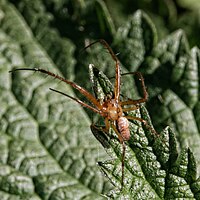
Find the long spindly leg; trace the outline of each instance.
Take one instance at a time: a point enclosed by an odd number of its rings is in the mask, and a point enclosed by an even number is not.
[[[105,126],[101,126],[101,131],[106,132],[104,133],[109,134],[110,124],[110,120],[109,122],[108,118],[105,118],[104,120]],[[92,126],[96,126],[96,127],[98,126],[94,125]]]
[[[141,73],[139,72],[132,72],[128,73],[122,74],[123,75],[131,74],[136,75],[140,78],[139,79],[141,82],[143,94],[143,98],[136,100],[129,99],[126,101],[121,102],[122,107],[124,105],[133,105],[143,103],[147,101],[148,97],[148,93],[147,93],[144,81],[144,79]]]
[[[91,123],[90,128],[91,130],[96,139],[104,146],[102,147],[109,149],[107,148],[111,148],[110,147],[109,139],[110,139],[106,132],[104,131],[104,127],[98,125],[92,124]]]
[[[117,127],[106,118],[105,119],[105,127],[102,129],[99,129],[102,131],[103,130],[104,133],[105,131],[108,135],[110,127],[111,126],[117,135],[119,140],[122,145],[122,161],[121,159],[122,166],[121,164],[122,172],[121,185],[121,189],[123,189],[124,183],[124,168],[125,158],[125,154],[126,148],[124,140],[122,136],[117,129]],[[95,128],[97,130],[95,126],[92,126],[94,132]],[[105,140],[104,143],[102,144],[104,147]],[[101,141],[100,141],[101,143],[103,142]],[[99,137],[99,135],[97,136]],[[99,138],[97,139],[99,140]]]
[[[93,111],[100,114],[100,111],[97,109],[93,107],[78,99],[67,94],[57,90],[50,88],[49,89],[51,90],[65,96],[75,101],[85,107],[88,108]]]
[[[111,124],[111,126],[114,130],[117,135],[119,140],[122,145],[122,161],[121,159],[122,166],[121,164],[122,170],[122,174],[121,185],[121,189],[123,189],[124,183],[124,170],[125,158],[125,154],[126,148],[124,140],[122,136],[117,129],[117,127],[113,124]]]
[[[139,105],[133,105],[133,106],[125,108],[123,108],[123,112],[126,112],[136,110],[140,108]]]
[[[127,119],[140,121],[141,122],[145,125],[148,124],[147,121],[141,118],[133,116],[125,116]]]
[[[164,141],[152,126],[145,120],[141,118],[132,116],[123,116],[127,118],[127,119],[139,121],[144,124],[145,127],[151,131],[154,135],[156,137],[164,144],[165,144],[166,148],[169,148],[166,142],[167,141]]]
[[[159,136],[157,132],[155,131],[156,130],[151,127],[153,126],[150,126],[148,122],[145,120],[141,118],[133,116],[125,116],[127,119],[139,121],[143,123],[147,129],[148,129],[156,135],[154,136]]]
[[[99,109],[101,109],[102,106],[100,104],[94,96],[87,91],[87,90],[73,82],[70,81],[58,75],[43,69],[37,68],[19,68],[15,69],[11,71],[8,72],[13,72],[21,70],[23,70],[27,71],[27,70],[31,71],[40,72],[46,74],[55,78],[56,79],[58,79],[70,85],[74,88],[76,89],[83,95],[93,104]]]
[[[119,61],[117,57],[111,48],[105,40],[101,39],[98,40],[90,44],[83,49],[84,50],[93,45],[97,43],[101,43],[109,52],[115,62],[115,88],[114,93],[116,102],[119,102],[120,92],[120,70]]]

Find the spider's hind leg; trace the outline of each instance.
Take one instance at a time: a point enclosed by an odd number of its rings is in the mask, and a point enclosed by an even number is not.
[[[125,116],[127,119],[131,120],[135,120],[140,122],[148,129],[153,133],[158,136],[158,134],[155,130],[148,122],[148,121],[145,120],[141,118],[133,116]]]

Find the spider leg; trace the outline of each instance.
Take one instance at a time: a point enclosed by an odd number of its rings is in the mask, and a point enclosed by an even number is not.
[[[110,121],[106,118],[104,118],[104,120],[105,126],[103,126],[101,127],[101,131],[106,132],[104,133],[109,134],[110,125]],[[98,126],[96,125],[92,125],[96,127]]]
[[[83,51],[97,43],[101,43],[109,52],[113,59],[117,62],[118,60],[117,56],[116,56],[111,48],[107,42],[103,39],[98,39],[98,40],[91,43],[85,47],[84,46]]]
[[[122,74],[123,75],[131,74],[136,75],[140,78],[139,79],[141,82],[143,93],[143,98],[136,100],[129,99],[126,101],[121,102],[122,107],[124,105],[133,105],[143,103],[147,101],[148,97],[148,93],[147,93],[144,81],[144,79],[141,73],[139,72],[132,72],[128,73]]]
[[[90,127],[91,130],[96,139],[103,145],[103,147],[108,149],[109,148],[110,148],[109,138],[106,132],[105,132],[103,127],[93,124],[91,124]]]
[[[105,118],[104,120],[105,126],[105,132],[108,133],[110,128],[110,123],[108,119],[109,118]]]
[[[115,85],[114,94],[116,102],[119,102],[120,92],[120,70],[119,61],[117,57],[111,48],[105,40],[101,39],[98,40],[90,44],[83,49],[84,50],[88,48],[97,43],[101,43],[109,52],[111,56],[115,62],[115,67],[116,65],[115,72]]]
[[[132,120],[136,120],[141,122],[145,125],[148,124],[147,121],[141,118],[133,116],[123,116],[126,117],[128,119]]]
[[[139,105],[135,105],[130,107],[124,108],[123,107],[123,112],[131,111],[139,109]]]
[[[158,133],[155,131],[156,130],[152,128],[147,121],[141,118],[132,116],[123,116],[126,117],[128,119],[132,120],[136,120],[142,122],[145,126],[145,127],[155,134],[155,135],[159,137]]]
[[[124,184],[124,170],[125,158],[125,154],[126,148],[124,140],[122,136],[117,129],[117,128],[112,122],[111,126],[114,130],[117,135],[119,140],[122,145],[122,162],[121,160],[122,166],[121,164],[122,170],[122,174],[121,185],[121,189],[123,188]]]
[[[111,126],[117,135],[119,140],[122,145],[122,162],[121,160],[122,166],[121,164],[122,170],[122,174],[121,185],[121,189],[123,188],[124,184],[124,172],[125,158],[125,154],[126,148],[124,140],[122,136],[119,132],[116,126],[112,123],[106,118],[105,119],[105,128],[101,129],[102,130],[106,132],[107,134],[109,131],[110,126]],[[95,126],[91,127],[94,128],[95,128]]]
[[[8,72],[14,72],[20,70],[28,70],[32,71],[39,72],[46,74],[55,78],[55,79],[59,79],[61,81],[66,83],[70,85],[77,90],[83,95],[91,102],[100,110],[102,106],[101,105],[93,95],[91,94],[85,89],[77,84],[66,79],[58,75],[43,69],[37,68],[19,68],[15,69],[11,71]],[[76,102],[77,100],[74,99]],[[74,98],[70,98],[72,99]]]
[[[60,91],[56,90],[52,88],[49,88],[50,90],[58,93],[62,95],[66,96],[71,99],[75,101],[83,106],[92,110],[92,111],[100,114],[100,111],[97,109],[93,107],[78,99],[67,94]]]

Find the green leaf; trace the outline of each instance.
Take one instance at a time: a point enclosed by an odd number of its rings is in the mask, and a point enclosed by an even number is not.
[[[10,172],[3,174],[1,184],[1,191],[8,193],[1,198],[3,199],[10,195],[10,199],[14,195],[20,199],[27,199],[27,194],[30,198],[45,199],[53,199],[57,198],[68,199],[79,199],[83,198],[94,199],[105,199],[100,194],[110,190],[111,186],[101,174],[96,165],[97,160],[105,158],[106,154],[101,149],[101,148],[89,132],[90,121],[87,116],[77,104],[63,97],[50,92],[48,89],[50,86],[64,91],[69,94],[74,95],[69,86],[64,86],[44,77],[39,74],[34,74],[25,72],[21,73],[8,74],[8,71],[16,67],[28,66],[33,67],[39,66],[50,70],[59,73],[52,61],[44,50],[35,40],[30,30],[14,7],[11,5],[2,5],[4,15],[1,32],[1,60],[2,66],[1,81],[2,81],[0,102],[1,106],[1,138],[2,143],[1,150],[1,167],[6,166],[17,172],[15,174]]]
[[[156,129],[162,129],[164,124],[167,124],[174,129],[179,143],[181,147],[190,147],[194,153],[198,163],[199,163],[199,148],[200,142],[198,116],[196,120],[197,112],[195,108],[198,107],[199,101],[199,72],[199,50],[196,46],[189,51],[187,40],[183,32],[179,30],[169,36],[158,44],[154,49],[151,56],[148,57],[145,66],[142,70],[148,69],[146,78],[146,82],[149,86],[149,94],[153,97],[148,104],[149,111],[151,112]],[[157,115],[158,110],[161,111],[159,115]]]
[[[146,1],[135,1],[134,5],[129,1],[120,1],[115,4],[97,0],[70,1],[54,0],[47,1],[37,0],[33,2],[28,0],[14,1],[0,0],[0,134],[0,199],[104,199],[108,198],[135,199],[200,199],[199,158],[199,137],[200,121],[199,112],[200,108],[199,99],[199,47],[190,48],[187,40],[198,46],[198,14],[193,21],[194,12],[189,15],[183,10],[181,14],[186,21],[178,23],[180,19],[179,7],[171,2],[166,7],[162,0],[153,1],[147,4]],[[137,70],[143,72],[149,96],[148,102],[137,111],[129,113],[144,118],[151,126],[151,118],[158,134],[156,134],[140,123],[130,120],[131,140],[126,142],[125,187],[121,192],[121,146],[115,134],[111,129],[112,138],[99,130],[93,129],[94,138],[89,129],[90,125],[99,120],[97,115],[92,114],[65,97],[50,92],[47,88],[52,87],[85,100],[68,86],[37,73],[23,72],[8,74],[9,70],[22,67],[38,67],[47,69],[77,82],[91,91],[91,84],[88,73],[88,65],[92,64],[99,69],[103,79],[110,81],[105,77],[113,77],[115,73],[115,64],[111,56],[99,45],[93,46],[80,55],[78,52],[86,45],[97,38],[105,38],[118,55],[121,63],[121,73]],[[140,98],[140,84],[131,75],[122,77],[121,92],[123,96],[135,99]],[[162,37],[176,28],[178,24],[188,31],[190,38],[187,38],[182,30],[178,30],[167,36],[157,43],[158,37]],[[141,3],[152,19],[144,11],[139,10],[133,14],[133,11],[142,8],[135,6]],[[111,91],[108,83],[102,92],[106,93]],[[95,88],[102,85],[97,80]],[[101,174],[100,169],[104,172],[105,176]],[[115,27],[120,26],[115,33]]]
[[[157,41],[157,35],[155,27],[150,18],[143,11],[139,10],[134,14],[134,15],[130,17],[126,24],[119,28],[115,37],[114,41],[114,45],[115,49],[119,49],[124,50],[120,52],[119,57],[123,62],[123,63],[130,71],[134,71],[138,69],[136,68],[141,64],[144,59],[144,57],[148,55],[151,51]]]
[[[27,21],[27,22],[32,30],[34,35],[37,40],[43,47],[51,58],[62,73],[66,78],[70,78],[71,79],[75,77],[73,76],[74,70],[75,60],[72,56],[75,50],[75,46],[73,44],[69,39],[65,38],[61,38],[58,31],[54,28],[53,28],[49,25],[55,20],[53,14],[47,11],[45,7],[41,1],[37,0],[33,2],[24,0],[19,2],[19,10],[25,15],[23,16]],[[69,56],[72,59],[68,59]]]
[[[127,143],[125,157],[125,175],[123,191],[120,193],[121,183],[121,159],[122,147],[113,132],[110,133],[112,136],[110,140],[108,138],[104,137],[97,138],[106,149],[113,159],[102,162],[98,162],[103,172],[108,176],[111,181],[118,189],[108,194],[108,197],[115,198],[140,199],[138,198],[147,199],[180,198],[194,198],[193,190],[190,190],[190,185],[196,181],[196,164],[193,155],[190,151],[183,151],[179,158],[177,160],[178,154],[176,147],[176,142],[174,133],[168,128],[162,131],[158,137],[152,130],[139,123],[133,122],[129,123],[131,134],[131,138]],[[103,81],[108,82],[105,76],[101,76],[101,72],[97,73],[94,67],[94,73],[92,73],[93,79],[98,81],[99,83],[98,87],[109,87],[109,85],[101,82]],[[148,114],[145,108],[141,107],[140,112],[135,112],[136,116],[146,120],[150,125],[151,123]],[[99,132],[93,128],[92,128],[93,133],[97,136],[104,134],[100,129]],[[97,89],[96,92],[100,92],[104,90]],[[180,195],[176,192],[180,190]]]
[[[97,0],[96,3],[96,9],[97,15],[99,19],[100,27],[103,34],[107,31],[104,30],[107,28],[111,35],[114,35],[116,31],[115,32],[115,27],[113,23],[112,19],[107,8],[105,4],[102,0]],[[105,19],[105,23],[104,21]]]
[[[158,135],[148,127],[134,121],[130,122],[131,139],[126,143],[125,164],[125,173],[124,186],[122,192],[120,192],[121,184],[121,172],[122,146],[119,142],[114,132],[109,133],[113,136],[109,139],[103,136],[103,130],[96,130],[92,128],[93,133],[97,136],[100,135],[97,138],[105,148],[110,156],[115,159],[99,162],[99,164],[102,170],[108,177],[111,181],[118,189],[118,192],[116,189],[108,194],[108,197],[113,198],[141,199],[160,199],[191,198],[195,198],[194,192],[190,189],[192,184],[196,183],[197,175],[196,163],[191,151],[188,149],[183,150],[180,156],[178,157],[177,145],[176,142],[174,132],[168,127],[161,131],[160,135]],[[109,87],[109,84],[104,84],[109,81],[105,76],[102,76],[101,72],[97,73],[95,67],[93,74],[92,72],[93,79],[99,81],[99,84],[94,84],[98,87]],[[145,120],[152,126],[147,110],[143,107],[141,107],[140,112],[130,113],[127,115],[135,115]],[[94,91],[98,93],[105,90],[98,89]],[[170,97],[168,93],[167,97]],[[106,82],[102,83],[102,81]]]
[[[200,5],[199,1],[195,0],[190,1],[186,0],[178,0],[178,4],[179,4],[183,7],[195,10],[198,10],[200,6]]]

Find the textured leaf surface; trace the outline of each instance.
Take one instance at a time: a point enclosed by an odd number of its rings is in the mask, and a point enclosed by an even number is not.
[[[49,86],[62,90],[64,89],[68,94],[73,93],[69,87],[60,84],[37,74],[28,73],[8,74],[8,70],[12,69],[13,67],[28,66],[34,67],[38,66],[47,68],[58,73],[53,64],[43,49],[34,39],[31,32],[12,5],[6,5],[3,10],[5,15],[2,22],[1,41],[1,55],[2,71],[4,75],[1,72],[2,83],[8,84],[1,87],[1,130],[2,136],[1,155],[2,167],[4,172],[1,182],[1,190],[9,194],[18,195],[20,199],[26,199],[28,194],[29,198],[45,199],[79,199],[83,198],[96,199],[104,199],[100,194],[108,191],[109,185],[105,182],[103,177],[97,169],[96,162],[100,159],[105,157],[106,153],[98,153],[101,148],[89,132],[89,119],[79,106],[63,97],[57,96],[48,91]],[[7,31],[7,36],[3,31]],[[21,39],[20,35],[24,36]]]
[[[159,199],[192,198],[196,198],[192,186],[192,185],[196,183],[197,174],[196,163],[192,153],[191,153],[190,149],[184,149],[179,156],[178,154],[174,132],[168,127],[161,131],[160,135],[155,134],[155,132],[151,130],[154,129],[133,121],[130,123],[131,138],[127,143],[125,163],[125,174],[124,187],[122,192],[117,191],[111,192],[108,196],[112,198],[133,199]],[[108,154],[116,156],[115,160],[109,160],[105,162],[100,162],[99,164],[102,170],[110,179],[116,187],[120,188],[121,182],[121,153],[122,145],[120,145],[116,138],[111,140],[107,140],[101,137],[99,140],[107,150]],[[130,113],[127,115],[133,115],[145,119],[150,124],[151,124],[149,116],[145,108],[141,106],[140,112]],[[92,129],[94,134],[98,136],[97,130]],[[100,73],[97,77],[102,79],[103,77]],[[109,84],[100,84],[101,86],[108,85]],[[105,82],[109,81],[104,78]],[[97,92],[101,91],[99,88]],[[102,134],[100,130],[99,135]]]
[[[171,0],[168,5],[158,0],[156,6],[148,2],[151,18],[141,9],[133,13],[132,4],[120,1],[113,3],[100,0],[94,1],[47,1],[37,0],[32,2],[27,0],[17,1],[0,0],[0,145],[0,199],[110,199],[200,199],[200,183],[199,179],[200,161],[199,153],[200,144],[199,131],[200,127],[199,74],[199,68],[200,52],[198,47],[190,48],[185,33],[181,30],[177,30],[158,41],[159,38],[168,32],[169,24],[176,24],[176,7]],[[151,124],[150,115],[155,128],[159,136],[140,123],[130,120],[131,140],[126,143],[125,178],[125,188],[120,192],[121,172],[121,146],[114,132],[111,131],[111,139],[102,132],[93,130],[94,137],[89,129],[90,125],[98,120],[98,116],[92,114],[65,97],[52,93],[47,89],[51,87],[62,91],[85,100],[70,87],[50,78],[37,73],[23,72],[9,74],[8,71],[18,67],[43,68],[61,75],[82,85],[91,91],[92,85],[88,72],[88,65],[92,64],[105,73],[104,80],[110,81],[105,76],[112,77],[115,73],[115,64],[104,48],[97,44],[82,53],[78,52],[86,45],[97,38],[107,39],[120,59],[122,73],[137,70],[143,72],[149,96],[146,106],[131,114],[145,119]],[[122,91],[123,97],[139,98],[141,93],[139,82],[131,75],[122,77]],[[177,24],[187,29],[194,27],[198,33],[198,20],[188,20],[192,18],[185,15],[186,26],[182,24],[180,19]],[[145,1],[134,1],[139,7],[144,9]],[[164,23],[157,14],[162,11],[160,15],[169,21]],[[198,42],[198,38],[190,37],[189,41]],[[110,91],[108,85],[105,91]],[[100,172],[99,167],[105,175]]]

